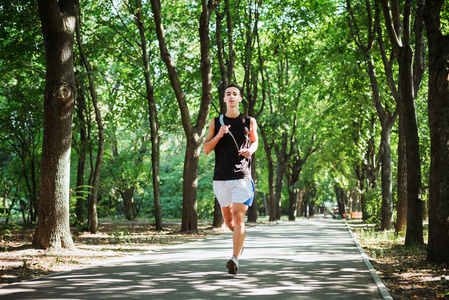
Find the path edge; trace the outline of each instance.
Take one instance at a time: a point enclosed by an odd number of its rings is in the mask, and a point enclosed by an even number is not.
[[[366,266],[372,277],[374,281],[383,300],[392,300],[394,299],[390,294],[387,289],[385,285],[382,281],[378,275],[376,271],[370,262],[369,258],[360,245],[355,235],[350,227],[348,223],[344,222],[350,234],[360,253]]]

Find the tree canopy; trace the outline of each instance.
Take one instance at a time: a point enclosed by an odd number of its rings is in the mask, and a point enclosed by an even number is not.
[[[441,36],[447,33],[447,7],[440,3],[437,11],[423,1],[368,1],[230,0],[214,1],[80,0],[77,4],[77,28],[73,44],[73,87],[76,94],[71,136],[70,179],[67,189],[70,223],[79,225],[95,222],[93,218],[153,218],[160,228],[162,218],[182,219],[184,231],[196,231],[197,218],[213,218],[216,209],[212,186],[214,159],[199,152],[209,120],[222,112],[223,87],[232,81],[241,87],[243,100],[240,111],[257,119],[260,130],[259,150],[255,153],[256,209],[257,215],[267,215],[273,221],[286,214],[291,219],[337,209],[342,218],[354,211],[363,211],[363,219],[380,223],[382,228],[389,229],[396,223],[404,224],[406,214],[400,197],[408,197],[408,203],[424,206],[423,215],[410,205],[408,213],[417,216],[419,224],[426,218],[432,172],[431,131],[428,123],[438,116],[427,114],[430,80],[425,58],[427,38],[423,23],[441,19]],[[45,140],[42,130],[47,117],[44,111],[44,91],[48,69],[44,38],[48,29],[41,21],[35,1],[13,0],[0,3],[0,149],[2,180],[0,187],[0,211],[7,217],[19,216],[26,223],[36,222],[42,195]],[[408,241],[419,243],[422,230],[409,222],[406,229],[414,232]],[[400,152],[403,137],[409,142],[406,152]],[[406,176],[409,189],[402,187],[402,176]],[[416,55],[403,59],[408,48]],[[67,1],[55,1],[62,9]]]

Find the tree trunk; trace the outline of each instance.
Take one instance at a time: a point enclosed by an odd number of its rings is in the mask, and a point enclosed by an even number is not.
[[[73,48],[76,17],[76,1],[37,0],[38,9],[42,25],[46,58],[46,84],[44,94],[44,128],[40,180],[40,193],[38,222],[32,246],[42,248],[73,248],[74,244],[70,233],[69,212],[70,157],[72,134],[72,122],[75,103],[75,94],[73,64]]]
[[[257,222],[258,216],[258,201],[257,203],[258,196],[257,187],[258,179],[256,170],[257,168],[256,162],[257,163],[256,157],[257,153],[254,153],[252,157],[252,163],[251,168],[252,178],[254,182],[255,188],[254,195],[254,199],[252,204],[248,209],[248,216],[247,218],[248,222]]]
[[[308,210],[309,208],[309,216],[312,217],[315,215],[315,209],[314,204],[311,200],[309,203]]]
[[[288,138],[286,134],[283,134],[281,141],[281,149],[275,143],[275,150],[277,159],[276,162],[276,169],[275,192],[276,214],[276,219],[279,220],[281,219],[281,202],[282,194],[283,180],[286,167],[291,155],[287,154],[287,150]]]
[[[289,208],[289,213],[288,211],[290,221],[294,221],[296,218],[296,216],[298,208],[298,197],[299,191],[297,188],[293,188],[293,187],[299,180],[299,176],[301,171],[302,163],[301,159],[300,159],[299,155],[293,158],[293,162],[290,169],[290,174],[287,175],[288,180]]]
[[[37,216],[38,192],[36,180],[35,165],[36,157],[34,149],[34,138],[33,136],[29,142],[27,139],[19,139],[21,142],[21,146],[16,150],[22,162],[24,180],[28,191],[29,205],[25,204],[24,210],[28,212],[28,220],[24,219],[24,223],[36,222]],[[28,172],[30,173],[28,176]]]
[[[394,81],[389,80],[390,86],[390,90],[399,104],[402,111],[403,122],[405,135],[407,176],[407,224],[405,244],[407,245],[418,244],[423,245],[422,209],[421,196],[422,191],[419,141],[418,130],[414,100],[415,100],[423,74],[425,50],[423,35],[423,0],[417,1],[417,8],[414,12],[415,19],[413,37],[411,24],[412,14],[412,0],[404,1],[402,13],[399,9],[399,2],[395,1],[390,2],[386,0],[381,0],[380,3],[382,7],[385,21],[385,26],[388,33],[391,45],[398,62],[398,90],[393,86]],[[415,47],[414,52],[411,44],[412,36],[415,42]]]
[[[289,218],[289,221],[295,221],[296,218],[297,206],[298,191],[296,190],[289,190],[288,195],[289,193],[289,210],[288,214]]]
[[[264,207],[265,214],[263,215],[268,216],[269,214],[269,203],[267,198],[268,198],[266,193],[261,194],[263,195]]]
[[[408,47],[404,47],[402,53],[398,58],[399,64],[399,73],[401,101],[400,105],[404,113],[404,118],[406,145],[407,184],[407,227],[405,245],[419,244],[423,245],[422,205],[421,200],[421,180],[420,151],[416,113],[413,94],[412,79],[412,49]]]
[[[85,200],[84,176],[86,163],[87,147],[86,148],[87,142],[86,124],[85,116],[86,104],[84,95],[82,91],[82,84],[81,81],[77,89],[78,93],[77,102],[78,104],[77,109],[77,113],[79,121],[79,125],[80,137],[78,151],[77,179],[75,194],[77,198],[76,203],[76,219],[78,223],[84,223],[84,198]]]
[[[360,191],[362,191],[362,193],[360,195],[360,207],[364,218],[367,218],[367,204],[366,197],[365,197],[367,189],[368,189],[366,184],[365,183],[365,177],[366,179],[365,173],[363,173],[359,180],[360,187]]]
[[[224,222],[223,214],[222,214],[220,205],[216,198],[215,197],[214,204],[214,209],[213,224],[213,228],[220,228],[223,226]]]
[[[302,216],[307,218],[308,216],[309,218],[308,212],[308,208],[310,199],[309,194],[309,188],[305,188],[307,189],[304,189],[302,201]]]
[[[31,175],[32,185],[31,206],[31,222],[35,223],[37,221],[38,205],[38,189],[36,173],[36,156],[34,155],[34,151],[35,147],[33,145],[33,149],[31,159]]]
[[[306,202],[305,199],[305,190],[304,188],[300,190],[299,189],[297,200],[297,217],[303,217],[304,215],[304,203]]]
[[[142,62],[144,69],[144,74],[147,99],[149,110],[149,114],[151,133],[152,155],[152,175],[153,189],[155,225],[156,230],[163,230],[162,221],[162,214],[160,190],[160,148],[159,125],[155,100],[154,97],[154,91],[150,76],[150,67],[146,44],[145,30],[141,14],[142,7],[141,0],[136,0],[136,22],[139,29],[140,37],[140,45],[142,52]]]
[[[390,127],[382,130],[381,134],[382,146],[382,168],[381,173],[382,195],[382,214],[381,229],[386,230],[390,230],[393,226],[393,189],[391,154],[391,132]]]
[[[260,126],[260,130],[262,138],[263,138],[265,153],[266,153],[268,172],[268,176],[269,198],[269,221],[275,221],[276,219],[276,210],[277,212],[276,205],[274,187],[274,163],[272,157],[272,147],[268,138],[265,134],[264,126]]]
[[[440,11],[444,0],[426,0],[425,19],[429,45],[429,81],[428,104],[428,114],[430,131],[431,147],[430,185],[429,192],[429,237],[427,255],[428,260],[441,263],[449,261],[449,150],[449,94],[448,85],[449,77],[447,67],[449,63],[449,35],[443,36],[441,32],[440,19]]]
[[[99,107],[94,78],[92,69],[85,53],[81,38],[80,27],[79,13],[76,14],[76,25],[77,41],[80,54],[83,63],[86,69],[89,85],[89,89],[95,113],[95,118],[98,128],[98,147],[95,165],[93,172],[93,177],[91,191],[90,212],[90,229],[91,233],[96,233],[98,230],[97,199],[100,181],[101,167],[104,149],[104,130],[101,113]]]
[[[276,176],[274,192],[275,201],[274,201],[276,205],[276,220],[280,220],[281,218],[281,200],[282,196],[283,176],[283,171],[280,169],[279,164],[279,160],[280,158],[278,156],[278,160],[276,164]]]
[[[183,179],[183,195],[182,218],[181,231],[184,232],[192,233],[197,231],[198,220],[197,211],[197,188],[198,182],[197,178],[198,164],[201,144],[198,140],[193,142],[190,138],[187,142]]]
[[[272,160],[273,159],[268,159],[268,177],[269,193],[270,213],[269,221],[276,221],[277,203],[275,198],[274,183],[274,164]]]
[[[133,197],[135,188],[134,187],[130,187],[121,192],[122,198],[124,202],[124,206],[125,218],[130,221],[136,218],[137,216],[136,209]]]
[[[399,130],[398,153],[397,190],[397,219],[395,225],[395,231],[398,233],[402,232],[406,233],[407,215],[407,176],[406,174],[407,170],[406,163],[406,151],[404,129],[403,118],[402,113],[400,110],[399,125]]]
[[[336,196],[337,200],[338,212],[341,217],[343,217],[345,212],[345,193],[343,189],[336,183],[334,183],[334,189]]]

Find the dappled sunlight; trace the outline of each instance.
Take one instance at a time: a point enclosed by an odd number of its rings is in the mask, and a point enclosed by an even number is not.
[[[344,224],[340,222],[313,220],[299,221],[249,228],[244,252],[241,258],[238,276],[228,274],[225,265],[231,254],[232,244],[231,233],[185,244],[168,247],[141,255],[133,255],[106,264],[54,275],[43,279],[10,286],[0,290],[0,297],[5,295],[9,299],[23,299],[31,296],[35,299],[67,298],[72,299],[110,299],[119,298],[136,299],[140,298],[163,299],[208,299],[224,297],[241,298],[328,299],[380,299],[377,289],[357,250]]]

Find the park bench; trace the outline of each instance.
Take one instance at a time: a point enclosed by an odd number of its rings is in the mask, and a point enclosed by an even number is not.
[[[357,219],[361,220],[363,217],[363,213],[361,212],[351,212],[351,219]]]

